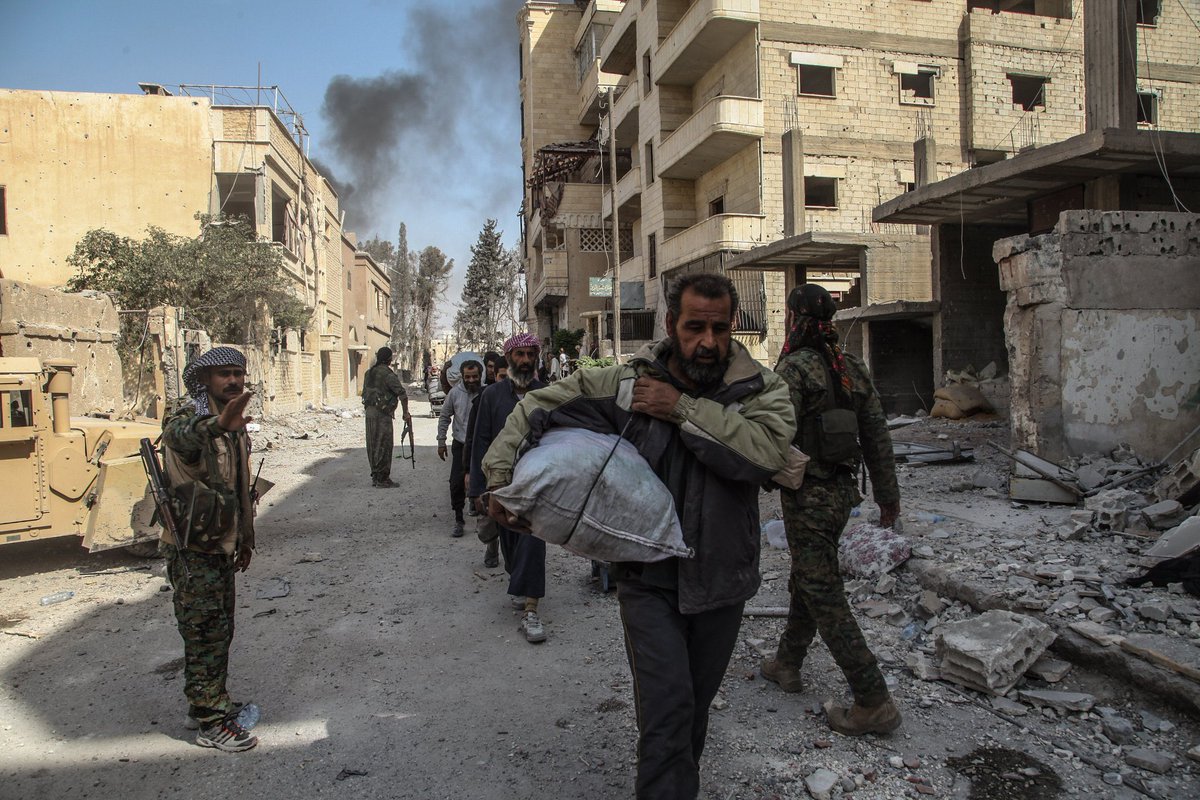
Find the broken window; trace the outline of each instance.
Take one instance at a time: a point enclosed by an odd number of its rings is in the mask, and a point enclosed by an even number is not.
[[[657,276],[657,260],[656,237],[656,233],[650,233],[647,238],[648,277],[653,278]]]
[[[726,213],[723,194],[709,202],[708,207],[708,212],[709,216],[713,216]]]
[[[245,218],[254,229],[257,225],[258,218],[256,201],[259,177],[254,173],[241,172],[237,173],[217,173],[216,178],[221,214],[227,218]]]
[[[1049,80],[1043,76],[1008,74],[1007,76],[1012,88],[1012,104],[1021,106],[1023,110],[1030,111],[1036,108],[1046,109],[1046,86]]]
[[[1154,91],[1139,91],[1137,94],[1137,123],[1141,125],[1154,126],[1158,124],[1160,98],[1158,92]]]
[[[1138,25],[1149,26],[1157,26],[1159,17],[1162,11],[1162,5],[1161,0],[1137,0],[1136,22]]]
[[[975,9],[981,9],[990,11],[994,14],[1005,12],[1061,18],[1071,18],[1071,0],[968,0],[968,10]]]
[[[6,189],[4,186],[0,186],[0,235],[7,235],[6,218]]]
[[[898,71],[899,85],[899,100],[901,104],[934,106],[934,81],[938,74],[938,69],[933,67],[914,66],[916,72]]]
[[[803,95],[823,97],[836,97],[835,69],[829,66],[806,64],[798,64],[798,94]]]
[[[837,208],[838,204],[838,178],[812,177],[805,176],[804,181],[804,201],[805,207],[820,208]]]

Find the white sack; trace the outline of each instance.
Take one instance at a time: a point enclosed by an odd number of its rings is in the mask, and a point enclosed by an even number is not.
[[[686,546],[670,492],[630,442],[622,439],[589,498],[588,492],[619,436],[572,428],[547,431],[537,447],[524,454],[516,464],[511,484],[492,493],[505,508],[530,522],[533,535],[581,556],[602,561],[654,562],[674,556],[691,557],[692,551]],[[580,518],[579,511],[586,500],[586,508]],[[572,534],[577,517],[580,521]]]

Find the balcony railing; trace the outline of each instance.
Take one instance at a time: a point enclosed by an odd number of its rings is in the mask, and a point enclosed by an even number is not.
[[[727,250],[741,252],[762,244],[763,239],[762,232],[763,215],[720,214],[712,216],[667,239],[662,243],[659,258],[660,272],[665,272],[714,253]]]
[[[633,71],[636,64],[636,19],[641,3],[631,0],[625,3],[624,7],[613,21],[613,26],[601,48],[600,57],[603,70],[610,73],[626,75]]]
[[[640,168],[635,166],[619,179],[616,186],[616,194],[618,206],[621,214],[625,215],[627,209],[632,201],[640,199],[642,187]],[[612,190],[607,190],[603,197],[602,213],[605,218],[611,218],[612,210]]]
[[[691,86],[703,75],[741,39],[756,28],[760,21],[759,0],[696,0],[658,48],[654,62],[656,83]]]
[[[658,153],[659,175],[666,178],[694,179],[715,167],[751,143],[759,141],[764,136],[763,103],[760,99],[726,96],[719,96],[710,100],[678,128],[662,141]]]

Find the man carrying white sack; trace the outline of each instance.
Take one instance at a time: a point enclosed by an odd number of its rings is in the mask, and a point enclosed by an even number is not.
[[[757,363],[731,335],[737,312],[737,293],[729,279],[714,274],[691,274],[674,281],[667,296],[667,338],[644,347],[628,364],[598,369],[582,369],[547,388],[529,393],[518,405],[482,460],[489,490],[509,484],[518,449],[532,430],[534,438],[553,427],[577,427],[604,433],[621,433],[636,446],[672,495],[686,544],[694,550],[693,559],[671,558],[651,563],[626,562],[613,565],[633,682],[639,730],[636,794],[637,798],[696,798],[699,790],[698,764],[705,742],[709,711],[737,640],[744,604],[760,587],[758,489],[784,466],[796,427],[787,384]],[[520,529],[526,524],[490,497],[487,512],[503,526]],[[578,480],[591,482],[595,476],[580,474]]]

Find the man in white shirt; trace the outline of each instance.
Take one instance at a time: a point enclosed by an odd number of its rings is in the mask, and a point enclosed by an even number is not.
[[[461,380],[448,392],[440,413],[437,437],[438,455],[445,462],[447,453],[446,442],[447,429],[453,424],[452,431],[453,441],[451,447],[450,498],[456,521],[451,535],[456,538],[464,535],[464,519],[463,512],[466,496],[464,477],[466,470],[464,451],[468,423],[473,405],[480,392],[482,384],[482,365],[475,361],[465,361],[460,368]]]

